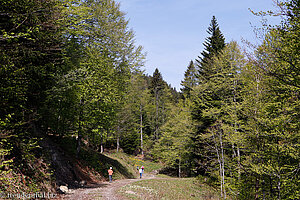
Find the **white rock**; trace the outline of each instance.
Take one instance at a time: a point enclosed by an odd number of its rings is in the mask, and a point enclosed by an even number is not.
[[[59,187],[60,191],[64,193],[65,194],[69,192],[67,191],[69,191],[67,186],[63,186],[63,185]]]

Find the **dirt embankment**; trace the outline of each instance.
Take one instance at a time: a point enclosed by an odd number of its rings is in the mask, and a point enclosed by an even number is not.
[[[53,169],[55,181],[54,185],[52,186],[54,191],[59,192],[59,187],[63,185],[73,189],[82,187],[85,185],[97,184],[105,181],[105,178],[91,168],[82,164],[79,160],[67,154],[65,151],[49,138],[44,138],[40,143],[41,148],[45,152],[47,152],[51,168]]]

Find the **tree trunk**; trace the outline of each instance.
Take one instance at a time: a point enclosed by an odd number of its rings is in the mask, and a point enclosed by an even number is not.
[[[81,141],[82,135],[80,134],[78,134],[77,140],[77,144],[76,147],[77,145],[76,150],[76,156],[78,159],[79,155],[81,148]]]
[[[82,120],[83,110],[84,100],[82,97],[80,100],[80,110],[79,117],[78,121],[79,119],[78,135],[77,140],[76,155],[77,159],[79,156],[79,154],[81,149],[81,145],[82,131]]]
[[[140,129],[141,143],[141,154],[143,155],[144,154],[143,151],[143,122],[142,109],[142,105],[140,105]]]
[[[100,147],[100,153],[103,153],[104,149],[103,151],[103,132],[101,129],[101,134]]]
[[[221,180],[220,188],[221,192],[220,190],[221,194],[221,198],[223,198],[223,186],[222,179],[223,181],[222,176],[222,164],[220,158],[220,156],[218,148],[217,142],[215,138],[215,134],[213,130],[213,138],[215,146],[216,154],[217,152],[217,157],[219,165],[219,172]]]
[[[222,183],[223,187],[224,199],[226,199],[226,195],[225,184],[225,171],[224,167],[225,163],[224,154],[223,144],[222,137],[222,130],[220,130],[220,135],[219,133],[220,141],[221,152],[222,166]]]
[[[178,176],[180,179],[181,177],[181,158],[180,156],[179,163]]]
[[[119,152],[120,145],[119,144],[119,134],[117,137],[117,152]]]
[[[278,198],[276,199],[280,200],[281,198],[281,177],[279,174],[278,178],[279,178],[277,185],[278,193]]]
[[[259,193],[258,195],[259,189],[259,180],[260,179],[256,178],[255,192],[255,200],[259,199]]]
[[[239,146],[237,146],[237,150],[238,162],[238,179],[240,182],[241,174],[241,161],[240,154],[240,150]]]
[[[117,128],[117,152],[119,152],[120,145],[119,145],[120,131],[120,125],[118,125]]]
[[[156,115],[155,119],[156,117],[155,122],[155,139],[158,140],[158,121],[159,123],[158,116],[158,111],[159,107],[158,102],[158,93],[157,88],[155,92],[156,94]]]

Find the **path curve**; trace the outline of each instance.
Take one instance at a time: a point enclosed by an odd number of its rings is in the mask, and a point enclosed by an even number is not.
[[[116,192],[118,189],[128,184],[139,181],[147,179],[154,179],[155,177],[154,175],[150,174],[144,174],[144,177],[141,179],[128,179],[116,180],[111,183],[107,182],[104,182],[100,184],[87,186],[87,187],[69,191],[71,193],[63,196],[63,199],[70,200],[120,200],[122,199]]]

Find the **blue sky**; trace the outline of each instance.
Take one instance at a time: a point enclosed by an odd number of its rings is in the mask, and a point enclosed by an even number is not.
[[[203,50],[203,43],[208,36],[206,31],[214,14],[216,16],[220,29],[225,37],[226,43],[234,40],[239,42],[243,47],[242,38],[256,44],[260,42],[255,35],[253,26],[260,26],[261,18],[253,15],[249,10],[249,8],[255,11],[277,10],[274,6],[273,0],[116,0],[121,3],[121,10],[127,13],[125,18],[129,19],[129,27],[134,30],[136,37],[136,44],[144,46],[144,50],[147,54],[146,61],[144,69],[147,74],[152,75],[155,69],[158,68],[162,74],[163,78],[179,91],[181,79],[183,81],[184,73],[190,61],[195,59]]]

